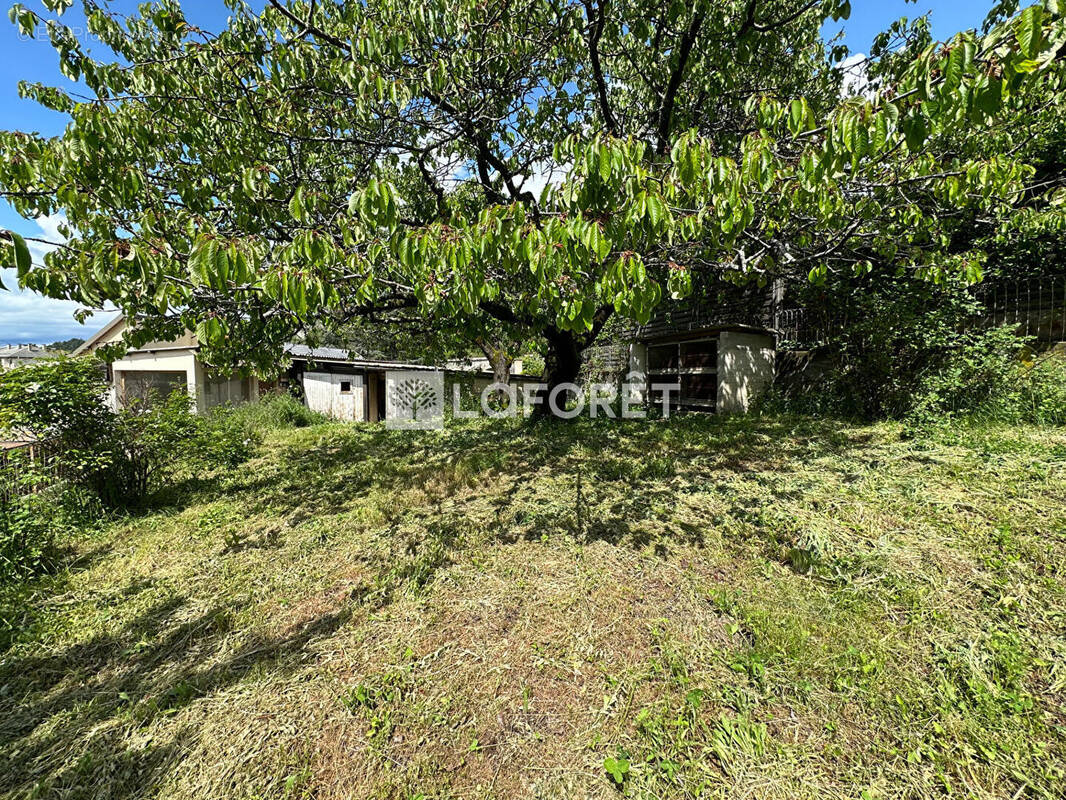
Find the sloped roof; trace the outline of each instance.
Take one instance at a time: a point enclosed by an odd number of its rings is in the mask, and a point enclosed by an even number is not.
[[[79,355],[87,351],[91,351],[99,341],[112,332],[117,326],[125,321],[125,317],[121,314],[117,314],[115,317],[103,326],[94,334],[73,351],[73,355]]]
[[[38,345],[28,344],[23,344],[19,345],[12,345],[0,346],[0,358],[33,359],[44,359],[57,357],[56,353]]]

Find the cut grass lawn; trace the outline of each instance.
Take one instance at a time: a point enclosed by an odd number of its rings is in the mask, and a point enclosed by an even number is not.
[[[14,797],[135,798],[766,797],[1054,797],[1066,791],[1066,603],[1066,430],[968,429],[905,441],[896,425],[863,426],[778,418],[720,419],[698,416],[665,421],[528,426],[509,421],[474,422],[442,432],[390,432],[375,426],[324,425],[270,434],[257,458],[231,471],[189,477],[142,514],[111,523],[76,540],[69,568],[4,595],[2,613],[17,632],[0,657],[0,791]]]

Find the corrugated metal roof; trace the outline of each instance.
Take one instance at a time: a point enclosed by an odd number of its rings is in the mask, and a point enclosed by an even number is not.
[[[306,345],[290,343],[284,346],[284,352],[292,358],[311,361],[341,363],[361,367],[376,367],[397,369],[430,370],[438,369],[438,367],[414,362],[407,362],[361,358],[352,356],[348,350],[324,347],[312,348]]]

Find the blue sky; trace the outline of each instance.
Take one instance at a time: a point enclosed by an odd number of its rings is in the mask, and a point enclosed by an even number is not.
[[[61,134],[64,124],[62,116],[18,97],[16,84],[22,79],[70,88],[73,84],[58,71],[54,52],[46,40],[26,40],[5,19],[0,19],[0,113],[0,129],[29,131],[49,135]],[[865,53],[874,36],[900,16],[914,17],[930,12],[934,37],[944,40],[959,30],[979,26],[991,4],[977,4],[963,0],[926,0],[913,3],[902,0],[853,0],[851,20],[825,24],[824,32],[828,38],[843,29],[846,43],[853,53]],[[14,290],[0,293],[0,344],[11,342],[31,342],[46,343],[78,336],[85,338],[113,317],[113,313],[98,312],[83,325],[74,320],[75,303],[48,299],[30,292]],[[5,202],[0,201],[0,228],[14,230],[25,236],[58,241],[56,226],[60,219],[24,220]],[[225,23],[226,9],[218,0],[197,0],[183,3],[187,9],[197,9],[189,15],[206,28],[216,29]],[[83,17],[73,8],[63,18],[76,31],[83,28]],[[14,275],[9,271],[0,271],[0,280],[10,289],[15,286]],[[120,1],[112,4],[117,9],[132,9],[135,3]],[[44,246],[30,243],[37,260],[44,253]],[[40,3],[24,0],[24,5],[42,11]]]

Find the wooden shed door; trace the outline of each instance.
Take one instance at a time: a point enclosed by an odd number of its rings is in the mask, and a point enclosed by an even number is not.
[[[303,384],[308,407],[338,420],[353,421],[362,419],[363,405],[363,379],[361,375],[338,374],[319,372],[308,372],[304,374]]]
[[[333,405],[335,418],[346,421],[355,421],[357,417],[357,405],[356,401],[358,396],[358,412],[361,419],[362,407],[362,380],[361,376],[339,374],[333,374]]]

